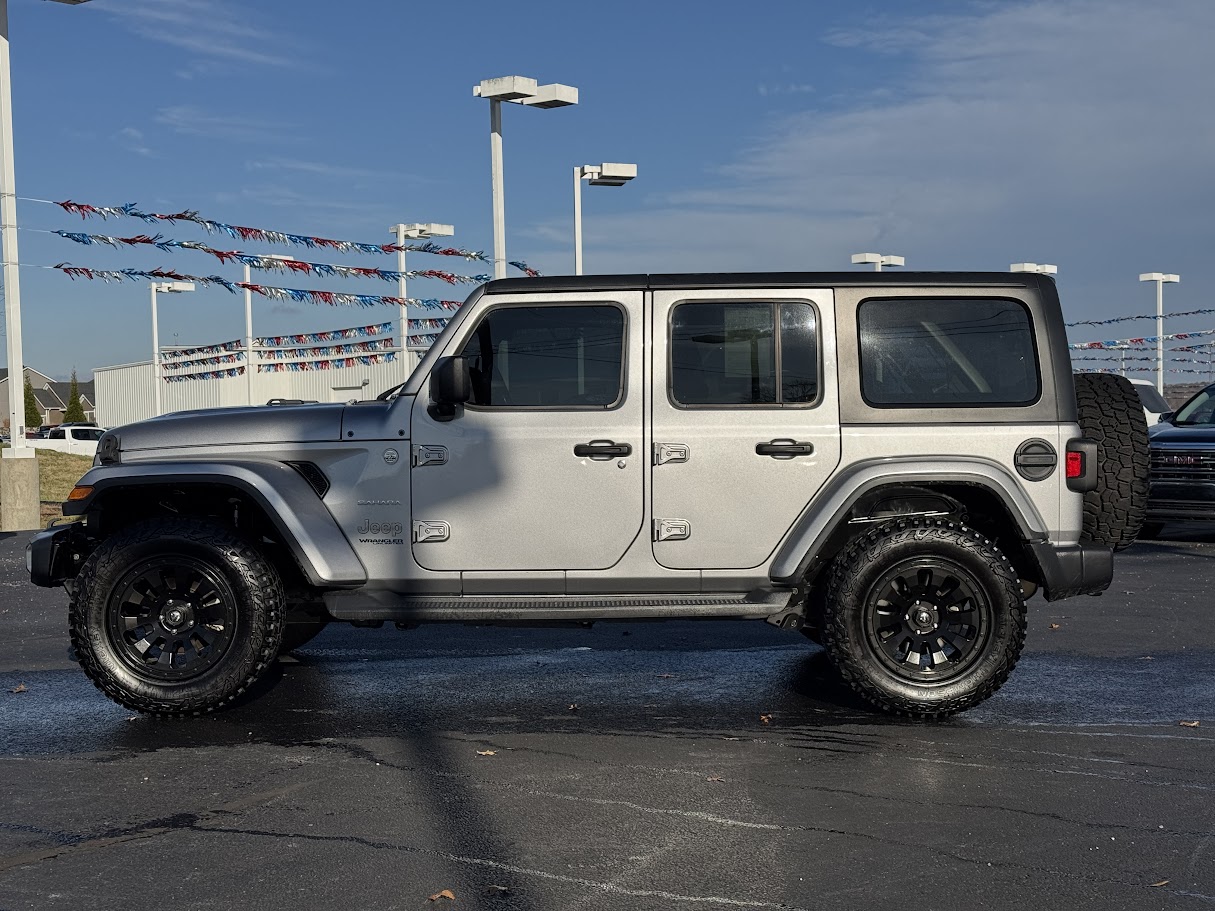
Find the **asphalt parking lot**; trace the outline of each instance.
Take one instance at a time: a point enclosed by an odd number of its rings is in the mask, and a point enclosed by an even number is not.
[[[333,627],[274,672],[254,698],[212,719],[167,722],[134,715],[106,700],[67,658],[63,592],[31,588],[24,579],[23,535],[0,537],[0,910],[61,908],[186,909],[548,909],[1197,908],[1215,904],[1215,533],[1190,533],[1136,545],[1122,556],[1108,594],[1052,604],[1031,600],[1029,643],[1013,679],[989,702],[945,724],[905,724],[873,715],[832,685],[821,649],[761,623],[602,624],[589,631],[435,627],[406,632]]]

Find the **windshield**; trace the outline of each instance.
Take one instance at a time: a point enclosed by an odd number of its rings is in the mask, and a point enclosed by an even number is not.
[[[1198,393],[1177,411],[1172,423],[1179,425],[1210,424],[1215,423],[1215,386],[1210,386]]]

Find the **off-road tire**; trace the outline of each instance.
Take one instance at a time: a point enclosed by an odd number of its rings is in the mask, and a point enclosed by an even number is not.
[[[827,579],[822,634],[829,661],[845,682],[865,700],[885,712],[920,719],[942,717],[971,708],[995,693],[1014,669],[1024,644],[1026,625],[1025,605],[1019,580],[1010,562],[991,541],[967,526],[944,519],[916,518],[893,521],[859,535],[833,562]],[[877,620],[879,610],[897,614],[903,608],[885,597],[898,589],[904,567],[917,573],[930,566],[938,567],[929,578],[936,603],[924,596],[944,630],[933,627],[925,633],[897,632],[884,639]],[[944,654],[958,638],[964,642],[956,661],[941,661],[938,671],[909,662],[902,669],[886,649],[895,651],[901,634],[910,642],[918,636],[938,637],[933,647]],[[947,603],[957,592],[974,591],[971,610],[955,613]],[[973,618],[974,641],[967,646],[959,624],[963,617]],[[921,602],[917,599],[908,609],[908,618]],[[948,578],[963,579],[950,590]],[[916,591],[904,581],[903,590]]]
[[[1131,383],[1123,377],[1109,374],[1080,373],[1074,375],[1078,410],[1078,421],[1085,436],[1097,443],[1097,485],[1095,490],[1084,493],[1082,540],[1122,550],[1134,542],[1144,524],[1149,490],[1150,458],[1146,422],[1142,404]]]
[[[176,518],[145,521],[124,530],[102,543],[85,562],[78,574],[69,607],[70,640],[87,675],[102,692],[123,706],[142,712],[163,715],[204,715],[227,706],[262,675],[278,655],[284,624],[284,594],[278,573],[251,542],[219,524],[204,519]],[[143,578],[139,575],[148,565],[157,568],[188,567],[208,574],[217,593],[232,600],[221,605],[234,618],[223,649],[213,649],[208,659],[198,659],[201,670],[192,676],[184,669],[182,679],[164,679],[166,673],[155,666],[135,667],[139,654],[115,632],[131,602],[122,605],[119,599]],[[187,605],[188,597],[174,602]]]

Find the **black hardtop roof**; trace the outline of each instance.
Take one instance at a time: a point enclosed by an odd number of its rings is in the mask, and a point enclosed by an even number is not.
[[[907,272],[848,271],[844,272],[756,272],[594,275],[588,276],[546,276],[492,280],[484,286],[487,293],[549,292],[611,290],[648,290],[694,288],[766,288],[862,286],[969,286],[1038,287],[1047,282],[1055,283],[1052,277],[1036,273],[983,272]]]

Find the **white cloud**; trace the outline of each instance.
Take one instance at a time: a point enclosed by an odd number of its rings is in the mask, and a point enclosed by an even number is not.
[[[250,24],[252,4],[237,4],[223,0],[122,0],[122,2],[101,7],[140,36],[171,45],[201,56],[269,66],[290,66],[294,60],[284,54],[284,44],[294,43],[284,39],[278,30],[273,31]],[[192,70],[181,70],[178,75],[189,75]]]
[[[157,111],[154,120],[182,135],[192,135],[251,142],[279,139],[287,128],[285,124],[269,121],[262,117],[245,117],[210,113],[190,105],[177,105],[163,108]]]

